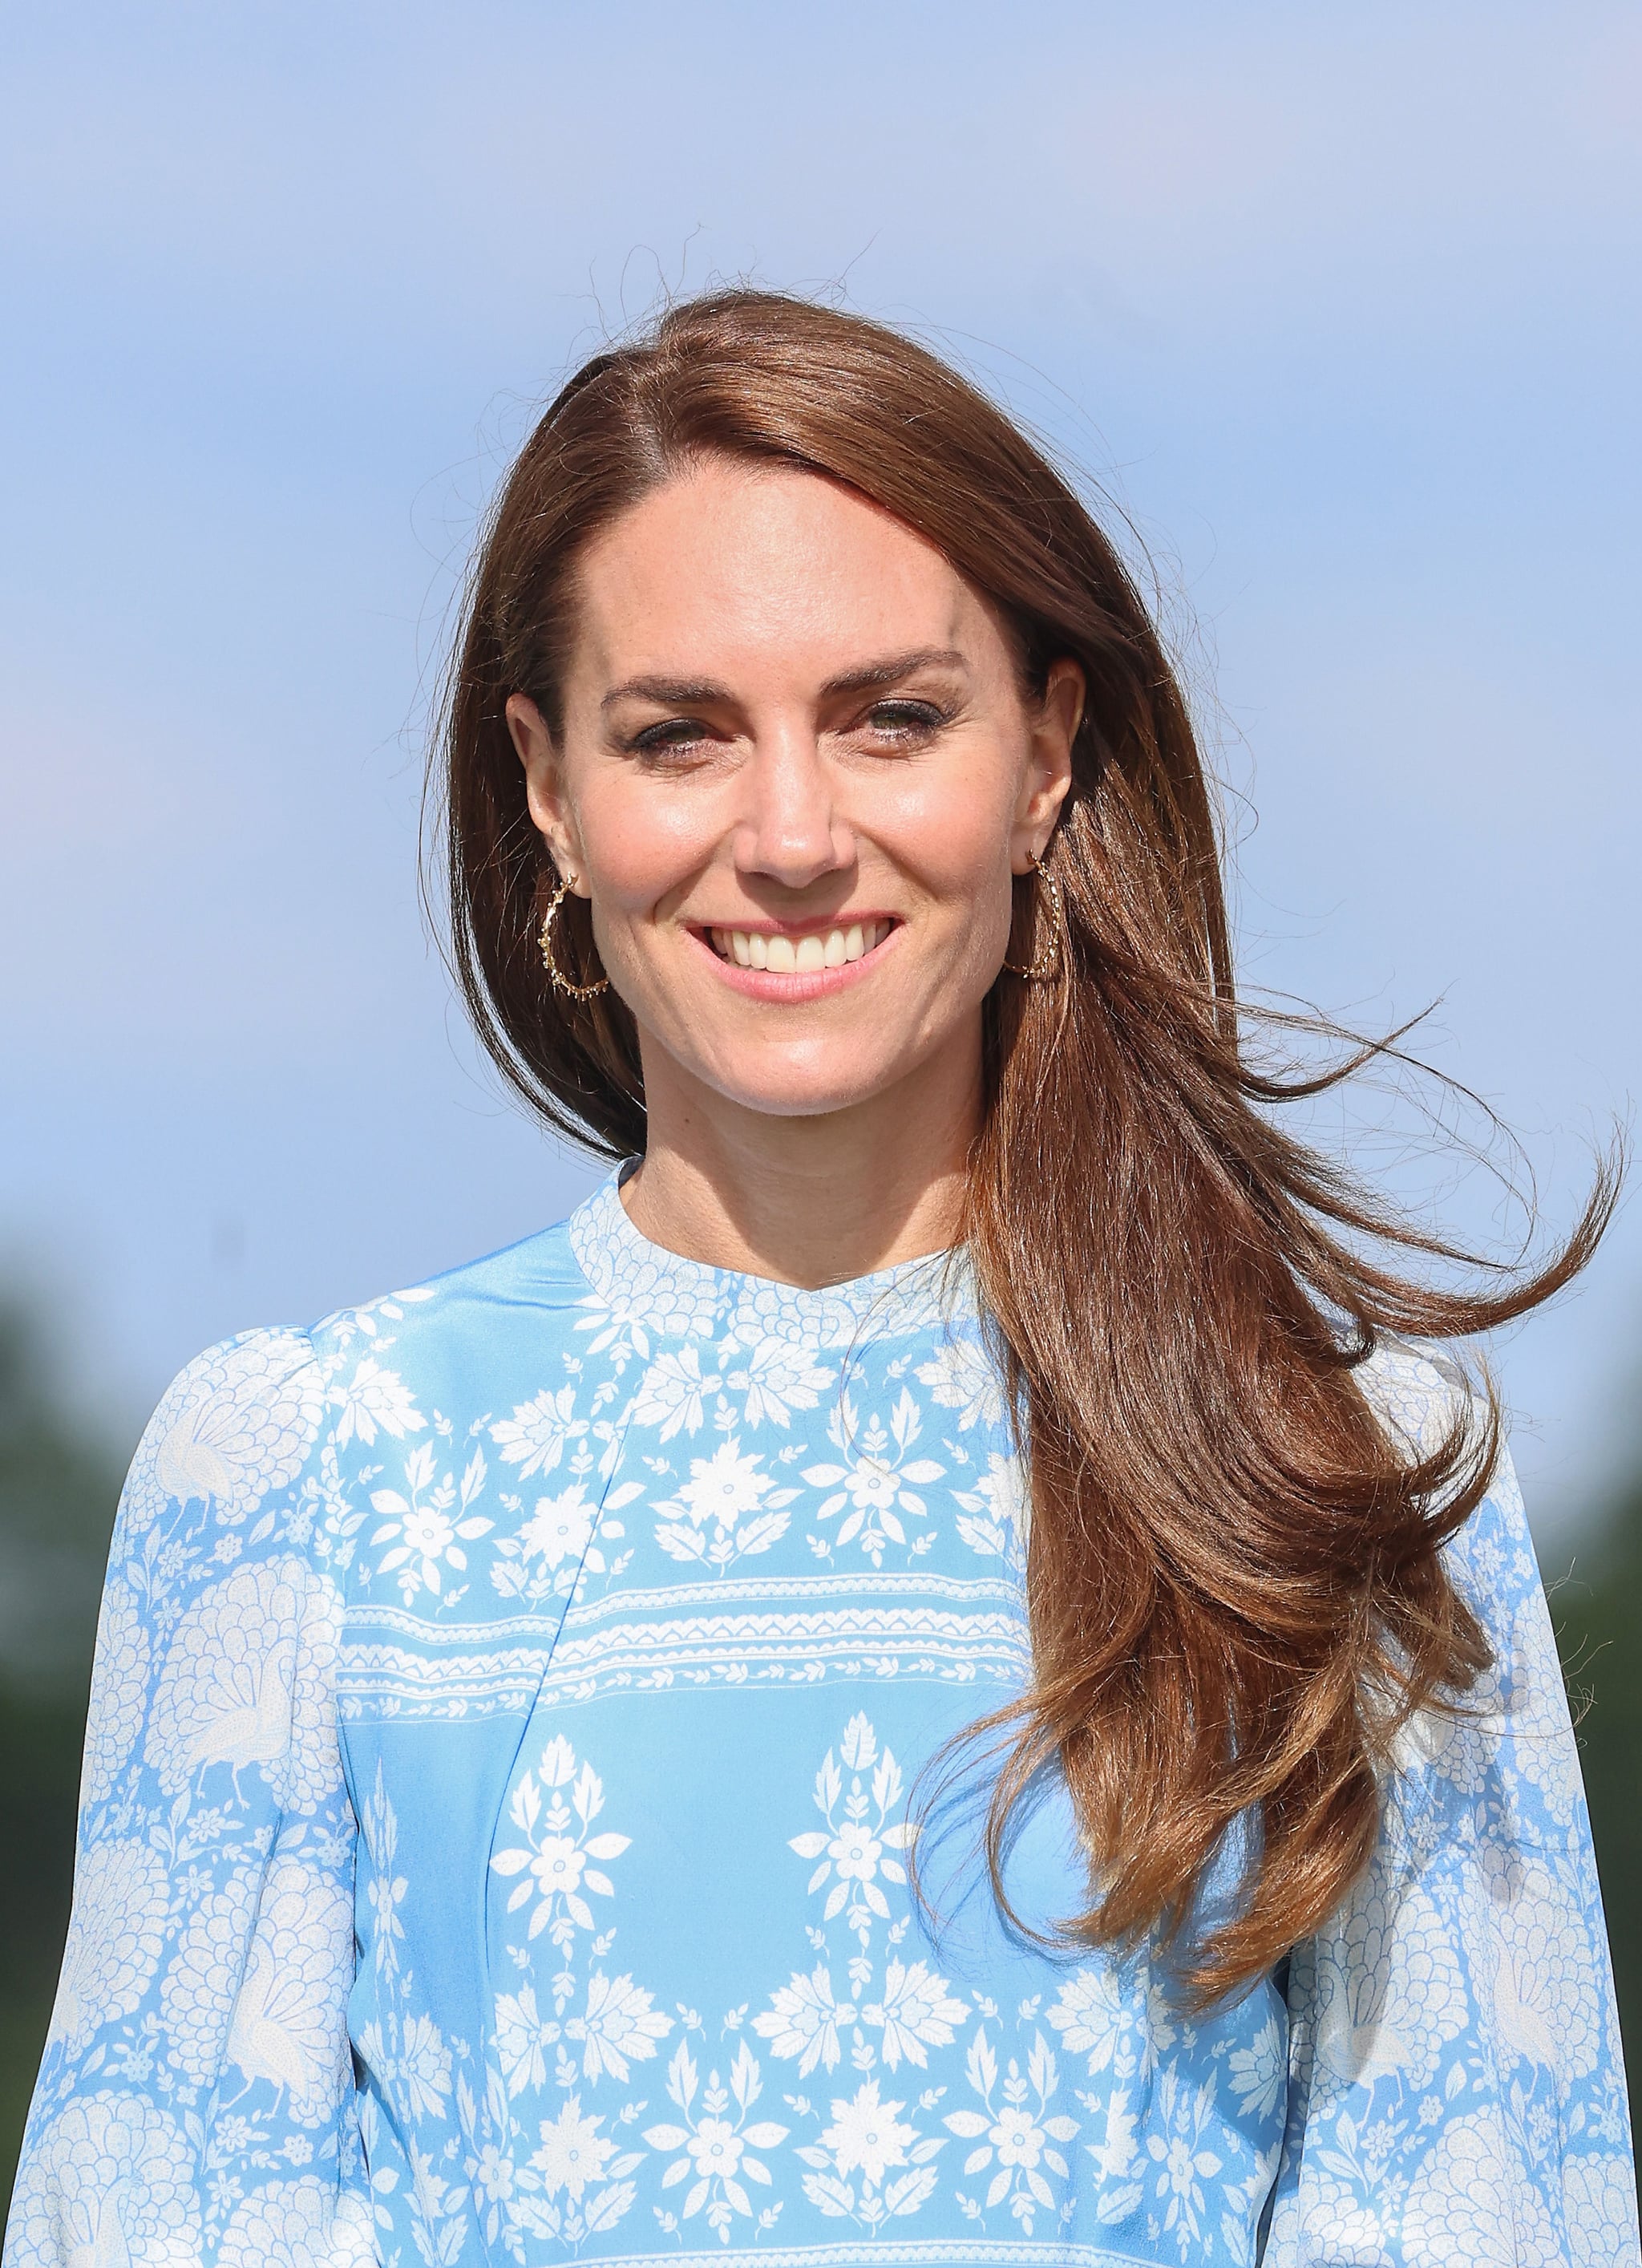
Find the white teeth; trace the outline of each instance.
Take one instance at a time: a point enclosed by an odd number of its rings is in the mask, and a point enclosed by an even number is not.
[[[873,951],[889,932],[889,921],[861,923],[795,938],[785,934],[715,929],[710,933],[721,957],[739,966],[782,973],[810,973],[856,961]]]

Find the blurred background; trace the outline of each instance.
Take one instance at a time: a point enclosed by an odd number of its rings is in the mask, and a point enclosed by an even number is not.
[[[248,1324],[310,1319],[531,1232],[575,1202],[590,1170],[526,1126],[477,1061],[419,909],[415,876],[423,729],[454,593],[487,496],[566,367],[672,293],[735,277],[822,292],[920,330],[1087,471],[1145,549],[1226,788],[1245,982],[1377,1030],[1438,1003],[1413,1044],[1478,1102],[1433,1097],[1440,1130],[1486,1142],[1490,1108],[1515,1132],[1547,1234],[1576,1218],[1593,1148],[1638,1086],[1638,236],[1642,236],[1642,16],[1616,4],[1071,4],[587,5],[542,0],[135,6],[91,1],[0,16],[0,416],[5,433],[0,639],[0,2187],[6,2190],[66,1917],[78,1743],[101,1560],[124,1459],[166,1379],[201,1346]],[[1631,1202],[1577,1290],[1491,1350],[1514,1415],[1514,1441],[1574,1690],[1635,2065],[1642,2063],[1642,1211]],[[1464,1236],[1510,1253],[1525,1226],[1497,1178],[1426,1135],[1415,1095],[1374,1088],[1312,1130]]]

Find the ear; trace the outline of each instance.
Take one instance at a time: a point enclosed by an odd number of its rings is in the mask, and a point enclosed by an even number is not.
[[[559,749],[536,703],[527,696],[514,693],[506,700],[504,714],[510,736],[525,776],[527,802],[532,821],[543,837],[557,871],[575,895],[590,895],[574,814],[564,794]]]
[[[1073,780],[1073,749],[1086,701],[1086,680],[1081,665],[1067,656],[1052,665],[1043,698],[1030,717],[1030,748],[1011,832],[1011,862],[1017,874],[1028,871],[1045,847]]]

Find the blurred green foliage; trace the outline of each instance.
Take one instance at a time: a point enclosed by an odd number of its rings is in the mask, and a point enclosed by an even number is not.
[[[18,2146],[52,2001],[69,1905],[81,1737],[99,1594],[122,1462],[55,1393],[40,1325],[23,1307],[0,1308],[0,2196],[9,2196]],[[1552,1609],[1580,1728],[1630,2061],[1633,2117],[1642,2125],[1642,1471],[1630,1493],[1601,1524],[1601,1543],[1566,1576],[1550,1565]]]
[[[1642,1476],[1641,1471],[1602,1522],[1588,1572],[1580,1558],[1564,1581],[1553,1582],[1550,1602],[1569,1690],[1579,1725],[1582,1762],[1609,1927],[1627,2059],[1633,2132],[1642,2134]]]
[[[52,2001],[69,1909],[81,1742],[101,1578],[120,1483],[121,1459],[58,1396],[40,1322],[21,1304],[0,1306],[0,2195],[9,2196],[16,2155]]]

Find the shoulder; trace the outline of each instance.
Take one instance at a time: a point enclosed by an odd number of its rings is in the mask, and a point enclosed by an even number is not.
[[[1470,1865],[1479,1848],[1497,1854],[1485,1861],[1492,1899],[1517,1896],[1522,1879],[1518,1860],[1507,1891],[1506,1852],[1559,1851],[1594,1893],[1576,1741],[1550,1609],[1510,1451],[1501,1432],[1493,1447],[1483,1494],[1440,1549],[1445,1572],[1481,1628],[1491,1659],[1457,1705],[1429,1705],[1401,1728],[1393,1743],[1398,1796],[1386,1817],[1397,1867],[1411,1857],[1433,1867]],[[1470,1454],[1487,1451],[1494,1420],[1488,1396],[1448,1351],[1403,1340],[1381,1345],[1357,1373],[1373,1409],[1411,1456],[1430,1454],[1468,1422]]]
[[[1464,1522],[1443,1547],[1445,1563],[1455,1585],[1497,1644],[1526,1610],[1537,1620],[1544,1613],[1540,1578],[1523,1502],[1508,1447],[1502,1432],[1489,1468],[1485,1492]],[[1461,1363],[1446,1349],[1384,1336],[1355,1375],[1378,1420],[1411,1459],[1432,1454],[1464,1425],[1471,1448],[1480,1451],[1486,1440],[1491,1415],[1486,1395]]]
[[[207,1348],[183,1366],[163,1394],[136,1450],[121,1510],[127,1529],[146,1528],[166,1502],[210,1501],[218,1519],[235,1522],[296,1481],[324,1437],[337,1432],[401,1431],[394,1420],[412,1379],[429,1383],[495,1359],[506,1339],[573,1331],[588,1297],[588,1284],[573,1255],[568,1222],[404,1289],[333,1313],[310,1326],[253,1328]]]
[[[1378,1420],[1411,1457],[1425,1456],[1440,1446],[1461,1420],[1479,1421],[1486,1409],[1482,1395],[1454,1354],[1428,1344],[1381,1334],[1371,1352],[1352,1374]]]
[[[1424,1806],[1431,1831],[1454,1830],[1454,1802],[1467,1815],[1486,1789],[1519,1839],[1532,1844],[1566,1834],[1580,1800],[1578,1757],[1553,1625],[1511,1453],[1502,1435],[1496,1447],[1483,1496],[1442,1548],[1443,1564],[1455,1590],[1478,1621],[1492,1657],[1461,1712],[1428,1708],[1399,1736],[1396,1753],[1404,1773],[1404,1818]],[[1420,1344],[1389,1341],[1377,1349],[1358,1374],[1373,1408],[1411,1454],[1428,1454],[1452,1435],[1457,1422],[1469,1421],[1476,1447],[1485,1446],[1492,1413],[1486,1398],[1452,1356]]]
[[[98,1640],[99,1694],[87,1749],[87,1789],[111,1789],[150,1673],[164,1683],[171,1723],[183,1721],[188,1678],[214,1676],[213,1666],[297,1638],[310,1664],[329,1663],[336,1603],[314,1557],[316,1515],[323,1497],[314,1470],[326,1415],[323,1381],[312,1344],[302,1329],[252,1329],[206,1349],[179,1373],[162,1397],[139,1443],[124,1486],[111,1547]],[[181,1770],[180,1749],[165,1770]]]
[[[509,1349],[525,1344],[539,1353],[555,1342],[572,1344],[588,1307],[590,1287],[573,1250],[573,1217],[482,1257],[360,1305],[338,1309],[311,1326],[305,1336],[315,1355],[325,1399],[334,1416],[340,1413],[344,1436],[362,1421],[367,1430],[374,1421],[392,1434],[396,1398],[405,1394],[450,1395],[457,1383],[476,1384],[485,1371],[505,1366]]]
[[[310,1336],[301,1329],[277,1327],[250,1329],[208,1348],[186,1365],[165,1392],[139,1443],[122,1504],[122,1521],[127,1530],[145,1528],[166,1502],[212,1502],[220,1519],[235,1526],[271,1494],[296,1479],[322,1424],[323,1395],[320,1371]]]

